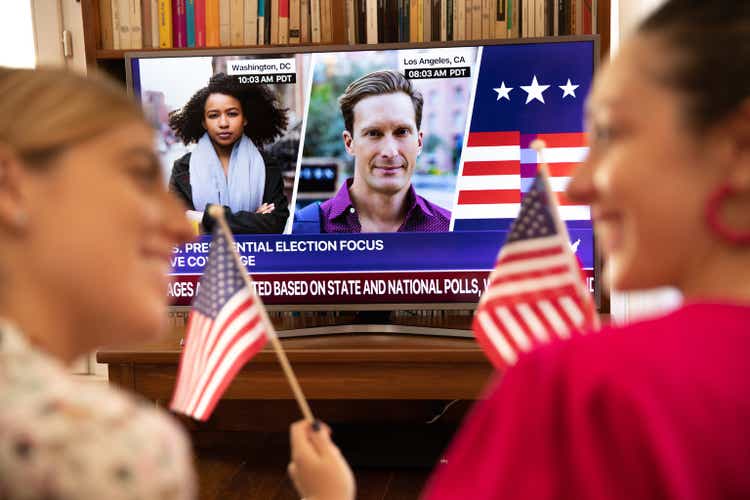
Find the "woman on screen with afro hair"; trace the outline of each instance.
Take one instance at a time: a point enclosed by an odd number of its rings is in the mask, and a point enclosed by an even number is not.
[[[208,204],[223,205],[228,224],[234,233],[282,233],[289,215],[288,201],[283,192],[283,179],[279,168],[267,164],[260,150],[283,133],[288,123],[287,110],[280,107],[277,98],[268,87],[261,85],[243,86],[235,78],[219,72],[209,80],[208,85],[197,91],[183,108],[170,114],[169,125],[185,145],[196,143],[194,150],[174,162],[170,182],[170,189],[183,199],[195,218],[199,218],[204,229],[210,232],[215,222],[204,213]]]

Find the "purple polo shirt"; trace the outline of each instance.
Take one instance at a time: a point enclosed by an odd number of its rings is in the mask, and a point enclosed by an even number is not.
[[[448,232],[451,212],[431,202],[416,194],[414,188],[411,184],[405,199],[408,207],[406,217],[397,232]],[[361,226],[357,212],[350,197],[349,187],[354,179],[349,178],[342,186],[335,196],[324,202],[320,205],[322,216],[322,229],[324,233],[356,233],[361,232]]]

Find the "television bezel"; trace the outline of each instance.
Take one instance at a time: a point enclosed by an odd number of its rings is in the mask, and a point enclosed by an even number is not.
[[[132,59],[183,57],[197,57],[241,55],[309,54],[313,53],[379,51],[397,50],[492,46],[497,45],[528,45],[546,43],[593,42],[593,75],[599,68],[601,38],[597,35],[572,35],[548,37],[511,38],[434,42],[409,42],[345,45],[300,44],[280,46],[276,45],[266,46],[196,48],[162,49],[127,51],[124,55],[127,91],[131,96],[135,93],[132,78]],[[478,302],[432,302],[418,303],[365,303],[317,304],[277,304],[265,306],[270,312],[347,311],[394,311],[427,310],[463,311],[476,309]],[[594,298],[598,313],[605,314],[610,312],[608,296],[602,293],[605,284],[602,279],[603,257],[596,244],[596,235],[595,230],[592,235],[594,250]],[[188,311],[191,306],[170,306],[170,311]]]

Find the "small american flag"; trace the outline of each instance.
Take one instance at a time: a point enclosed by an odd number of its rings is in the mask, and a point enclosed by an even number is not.
[[[583,274],[571,250],[567,234],[561,227],[555,204],[551,201],[544,172],[540,171],[523,198],[520,211],[498,256],[494,270],[476,311],[473,327],[476,338],[494,365],[499,368],[515,364],[519,354],[557,338],[564,339],[574,334],[595,328],[598,320],[593,302],[584,285]]]
[[[204,273],[200,280],[186,330],[186,341],[182,353],[175,392],[169,408],[202,421],[207,420],[221,396],[233,378],[246,362],[265,345],[268,335],[263,305],[242,277],[247,270],[240,268],[229,239],[219,223],[215,225],[213,241]]]

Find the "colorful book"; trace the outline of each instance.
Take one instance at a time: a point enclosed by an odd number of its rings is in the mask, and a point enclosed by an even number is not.
[[[244,46],[244,0],[230,0],[230,40],[232,46]]]
[[[195,3],[194,8],[195,16],[194,14],[195,24],[195,47],[206,47],[206,0],[194,0]]]
[[[287,45],[289,40],[289,0],[279,0],[279,6],[278,39],[278,43],[283,45]]]
[[[265,34],[265,0],[258,0],[258,45],[265,45],[267,42]]]
[[[158,11],[159,33],[159,48],[172,48],[173,44],[173,36],[172,9],[171,0],[158,0]]]
[[[219,0],[205,0],[206,9],[205,10],[206,47],[220,47],[220,31]]]
[[[172,0],[172,12],[173,34],[173,48],[183,48],[187,46],[186,23],[186,0]]]
[[[185,7],[186,31],[186,46],[195,48],[196,44],[195,23],[195,0],[186,0]]]
[[[227,47],[231,45],[230,13],[230,0],[219,0],[219,23],[220,45],[223,47]]]
[[[244,5],[244,45],[253,46],[258,43],[258,0],[245,0]]]

